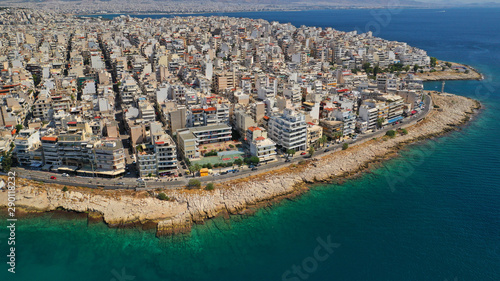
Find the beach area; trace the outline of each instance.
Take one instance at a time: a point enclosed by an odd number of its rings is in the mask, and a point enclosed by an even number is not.
[[[292,164],[245,178],[230,180],[217,184],[215,190],[185,189],[174,190],[168,189],[160,189],[145,191],[115,190],[92,189],[49,184],[18,178],[16,184],[16,205],[18,214],[26,214],[61,210],[87,214],[89,221],[104,221],[109,227],[139,226],[146,228],[156,227],[157,236],[189,232],[193,223],[202,223],[206,220],[217,216],[242,215],[249,215],[256,209],[287,198],[295,197],[305,192],[315,183],[329,182],[340,183],[370,169],[382,161],[397,156],[397,151],[411,143],[431,138],[457,129],[468,121],[482,107],[478,101],[461,96],[431,92],[433,108],[423,121],[408,124],[406,135],[400,134],[393,138],[381,135],[357,144],[345,150],[333,151],[325,155],[317,156]],[[0,208],[5,209],[8,203],[7,191],[3,190],[0,194]],[[170,200],[160,200],[155,197],[161,192],[165,193]]]

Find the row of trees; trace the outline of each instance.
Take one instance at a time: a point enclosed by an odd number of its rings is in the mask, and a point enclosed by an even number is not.
[[[401,63],[397,63],[389,65],[387,68],[383,69],[378,66],[380,65],[375,65],[373,68],[370,63],[363,63],[362,68],[368,75],[377,76],[377,74],[387,72],[393,73],[396,72],[400,72],[404,71],[409,72],[411,68],[410,66],[406,66]],[[420,69],[420,65],[414,65],[413,70],[415,72],[416,72]],[[353,69],[353,72],[357,72],[360,70],[358,69]]]
[[[199,172],[201,168],[206,168],[210,169],[215,168],[230,167],[234,165],[241,166],[244,164],[250,165],[254,165],[259,164],[260,160],[257,156],[253,156],[251,157],[245,158],[243,159],[239,158],[232,162],[222,163],[217,163],[213,165],[209,163],[207,164],[200,165],[198,164],[194,164],[189,166],[189,171],[194,174],[195,172]]]

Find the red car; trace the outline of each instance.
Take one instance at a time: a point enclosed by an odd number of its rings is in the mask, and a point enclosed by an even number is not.
[[[306,152],[303,152],[299,155],[306,155]]]
[[[53,180],[57,179],[55,176],[51,176],[50,179],[55,179]]]

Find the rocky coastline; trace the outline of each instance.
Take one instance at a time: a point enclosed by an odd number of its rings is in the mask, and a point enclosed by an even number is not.
[[[217,188],[211,191],[182,189],[177,190],[138,191],[93,189],[74,187],[66,187],[64,192],[62,185],[53,185],[17,178],[16,187],[16,208],[28,213],[63,210],[87,214],[89,221],[104,221],[109,227],[117,227],[133,225],[139,225],[145,228],[156,227],[157,236],[190,232],[192,225],[217,216],[227,216],[231,214],[250,214],[257,208],[288,198],[297,196],[307,191],[309,184],[323,182],[338,182],[357,175],[370,168],[373,164],[395,156],[397,151],[409,143],[434,137],[459,128],[470,120],[473,115],[477,113],[481,106],[479,102],[465,97],[448,94],[432,93],[432,101],[435,106],[424,120],[407,128],[408,134],[404,135],[400,134],[394,138],[380,136],[342,151],[331,152],[326,155],[314,157],[303,161],[242,179],[236,179],[217,184]],[[4,189],[0,194],[0,209],[8,206],[7,193]],[[157,192],[165,192],[171,200],[163,201],[156,198]]]

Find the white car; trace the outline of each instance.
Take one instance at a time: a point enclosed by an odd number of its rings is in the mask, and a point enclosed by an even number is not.
[[[65,177],[69,177],[69,174],[65,173],[63,173],[62,176]]]

